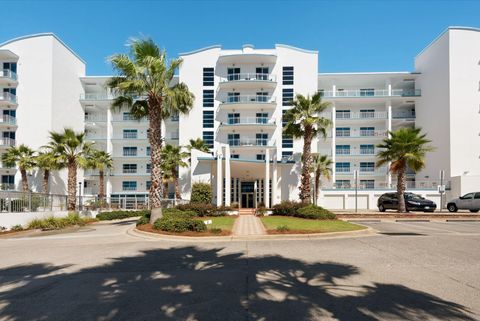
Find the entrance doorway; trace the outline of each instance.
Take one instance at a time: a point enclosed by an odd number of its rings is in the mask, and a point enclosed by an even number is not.
[[[241,208],[254,208],[254,193],[242,193],[241,204]]]

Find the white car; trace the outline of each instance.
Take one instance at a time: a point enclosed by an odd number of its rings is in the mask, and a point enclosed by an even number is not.
[[[480,192],[474,192],[472,193],[468,193],[458,198],[454,199],[447,203],[447,209],[451,212],[456,212],[460,209],[466,209],[471,211],[469,212],[475,212],[473,213],[479,212],[480,208]]]

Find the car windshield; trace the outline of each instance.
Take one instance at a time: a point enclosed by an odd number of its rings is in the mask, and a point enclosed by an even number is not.
[[[409,193],[406,193],[405,195],[407,199],[412,200],[423,200],[425,199],[421,196],[416,194]]]

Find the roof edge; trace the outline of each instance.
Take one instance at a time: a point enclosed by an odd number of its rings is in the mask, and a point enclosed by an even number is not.
[[[12,55],[16,57],[18,60],[19,56],[15,53],[13,52],[9,49],[0,49],[0,52],[8,52]]]
[[[187,52],[180,53],[177,55],[181,56],[185,56],[195,54],[200,52],[209,50],[214,49],[218,49],[216,48],[222,49],[222,46],[220,45],[212,45],[210,46],[209,46],[202,48]]]
[[[480,32],[480,28],[463,26],[450,26],[448,27],[436,37],[425,47],[415,56],[415,59],[422,54],[430,47],[436,42],[445,34],[449,31],[452,30],[458,30],[471,31]]]
[[[306,53],[313,54],[318,54],[318,51],[316,50],[312,50],[304,49],[288,45],[282,44],[275,44],[275,47],[280,47],[294,50]]]
[[[54,33],[48,32],[46,33],[41,33],[22,36],[15,38],[9,40],[0,44],[0,47],[4,46],[17,41],[33,38],[50,36],[54,38],[60,43],[68,50],[77,58],[83,63],[86,65],[86,61],[83,59],[72,49],[56,35]]]

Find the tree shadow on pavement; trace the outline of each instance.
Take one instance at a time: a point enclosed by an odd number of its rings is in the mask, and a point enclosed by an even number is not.
[[[241,253],[224,254],[220,248],[207,250],[189,246],[176,248],[143,251],[139,256],[115,258],[108,264],[72,272],[63,270],[66,266],[37,265],[14,266],[0,271],[0,320],[151,320],[260,320],[269,321],[290,320],[393,320],[397,319],[420,320],[434,319],[443,320],[475,320],[468,309],[458,304],[401,285],[377,283],[357,284],[355,279],[361,272],[355,266],[331,262],[309,263],[280,256],[246,257]]]

